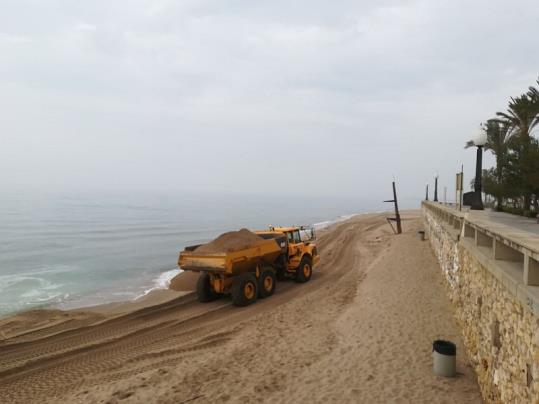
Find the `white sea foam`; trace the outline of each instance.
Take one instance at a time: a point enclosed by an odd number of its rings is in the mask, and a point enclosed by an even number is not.
[[[62,284],[54,283],[48,280],[36,276],[16,275],[8,275],[0,277],[0,292],[6,293],[11,292],[19,292],[18,294],[22,297],[27,297],[29,298],[41,295],[44,291],[55,290],[63,286]]]
[[[326,228],[334,224],[342,222],[347,220],[360,214],[350,214],[348,215],[342,215],[335,219],[321,222],[313,224],[313,227],[317,230],[325,229]]]
[[[37,276],[30,276],[26,274],[13,274],[9,275],[0,276],[0,315],[13,311],[17,311],[26,308],[59,303],[70,296],[61,290],[63,284],[54,282]]]
[[[138,299],[146,295],[154,290],[164,289],[168,289],[170,283],[175,276],[183,271],[179,269],[173,269],[164,272],[159,275],[154,281],[152,287],[146,289],[142,295],[135,297]]]

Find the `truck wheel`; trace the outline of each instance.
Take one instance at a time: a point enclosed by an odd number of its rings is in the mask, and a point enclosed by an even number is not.
[[[265,298],[270,296],[274,294],[275,289],[276,285],[276,279],[274,271],[269,269],[267,270],[263,270],[258,280],[258,298]]]
[[[299,283],[304,283],[309,281],[312,275],[312,261],[309,257],[304,257],[301,261],[299,266],[296,271],[295,281]]]
[[[214,291],[211,283],[209,274],[203,272],[199,277],[197,284],[197,289],[196,287],[197,293],[198,301],[203,303],[208,302],[215,300],[220,296]]]
[[[231,294],[234,305],[242,307],[242,306],[246,306],[256,301],[257,298],[258,286],[256,278],[253,274],[249,273],[245,273],[234,277],[232,285]]]

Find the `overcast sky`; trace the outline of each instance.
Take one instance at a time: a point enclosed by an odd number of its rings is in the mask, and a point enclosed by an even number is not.
[[[466,1],[289,1],[162,0],[104,1],[0,0],[0,184],[4,189],[107,190],[221,190],[256,193],[327,194],[381,198],[388,196],[393,174],[404,197],[422,197],[425,183],[439,170],[442,185],[447,184],[453,195],[454,174],[464,162],[467,181],[473,176],[475,153],[462,147],[482,122],[504,108],[510,95],[518,95],[535,82],[539,73],[539,2],[498,0]]]

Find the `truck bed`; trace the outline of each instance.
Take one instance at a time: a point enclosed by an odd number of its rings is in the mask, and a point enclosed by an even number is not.
[[[201,271],[214,272],[218,272],[230,275],[235,275],[252,270],[258,265],[272,265],[279,256],[283,253],[282,240],[275,238],[270,238],[262,240],[254,246],[231,252],[207,253],[196,251],[197,246],[186,247],[180,254],[178,264],[181,269],[198,272]]]

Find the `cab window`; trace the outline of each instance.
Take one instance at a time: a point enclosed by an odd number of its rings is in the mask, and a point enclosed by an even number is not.
[[[301,243],[301,238],[299,230],[293,232],[293,239],[295,243]]]

